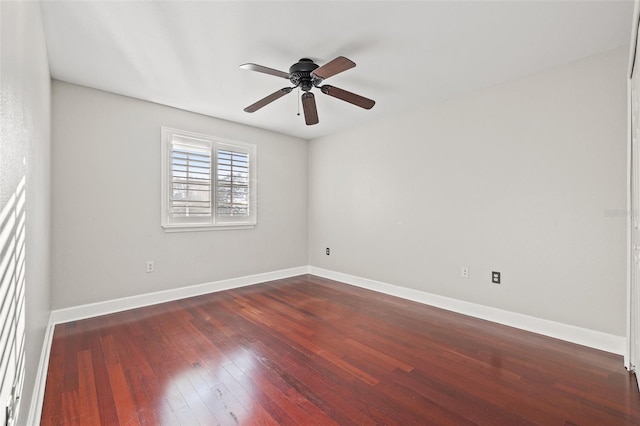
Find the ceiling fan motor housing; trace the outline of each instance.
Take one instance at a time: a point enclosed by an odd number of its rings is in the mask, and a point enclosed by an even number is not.
[[[322,79],[311,75],[311,72],[320,67],[310,59],[306,58],[301,58],[299,62],[291,66],[289,70],[289,80],[296,86],[300,86],[301,90],[307,92],[311,90],[314,85],[319,85]]]

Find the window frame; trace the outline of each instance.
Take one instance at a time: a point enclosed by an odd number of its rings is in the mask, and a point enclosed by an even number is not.
[[[199,133],[162,126],[161,131],[161,225],[165,232],[179,232],[242,229],[253,229],[257,224],[257,176],[256,145]],[[210,172],[211,176],[210,185],[211,215],[194,219],[173,216],[170,211],[171,204],[172,172],[172,158],[174,138],[194,141],[194,145],[203,149],[208,143],[211,157]],[[217,195],[218,181],[218,154],[219,150],[238,152],[248,155],[249,159],[249,215],[236,217],[219,215],[217,210],[218,204]]]

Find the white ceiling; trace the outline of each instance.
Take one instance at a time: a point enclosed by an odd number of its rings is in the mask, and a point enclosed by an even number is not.
[[[312,139],[364,123],[436,103],[481,88],[516,79],[629,43],[633,1],[522,1],[336,2],[329,1],[139,2],[74,2],[52,1],[43,3],[44,23],[52,78],[75,83],[308,139]],[[238,68],[240,64],[251,62],[284,71],[304,56],[322,64],[340,55],[351,58],[357,67],[328,79],[326,83],[372,98],[378,102],[370,112],[315,91],[320,123],[306,127],[303,116],[297,117],[298,96],[296,91],[249,115],[243,108],[288,84],[284,79]]]

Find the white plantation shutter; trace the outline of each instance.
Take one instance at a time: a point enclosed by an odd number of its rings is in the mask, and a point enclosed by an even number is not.
[[[216,199],[217,203],[216,207],[218,216],[249,216],[250,210],[250,172],[249,153],[234,151],[227,149],[219,149],[217,152],[217,194]]]
[[[25,369],[25,264],[26,178],[18,176],[7,176],[20,179],[14,189],[11,180],[7,181],[11,188],[6,194],[5,204],[0,210],[0,401],[3,412],[0,416],[5,421],[1,424],[14,424],[15,417],[11,419],[19,406],[15,397],[21,396]]]
[[[256,212],[255,145],[229,141],[199,134],[166,128],[162,128],[162,154],[163,158],[162,177],[162,226],[168,231],[211,229],[218,227],[233,227],[238,228],[253,227],[256,222]]]
[[[173,142],[172,147],[170,210],[170,215],[177,217],[210,217],[212,212],[211,187],[211,148],[201,147]]]

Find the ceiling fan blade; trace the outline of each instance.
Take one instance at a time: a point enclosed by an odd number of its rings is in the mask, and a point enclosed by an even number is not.
[[[309,92],[305,92],[302,96],[303,109],[305,117],[305,121],[307,125],[313,125],[319,123],[315,99],[313,94]]]
[[[354,62],[343,56],[340,56],[325,64],[314,70],[311,74],[322,79],[325,79],[342,72],[352,68],[356,66]]]
[[[259,72],[284,78],[289,80],[289,73],[277,70],[263,66],[251,63],[240,65],[240,68]]]
[[[320,86],[321,92],[333,97],[337,98],[365,109],[371,109],[375,105],[375,101],[336,87],[328,85]]]
[[[247,107],[243,110],[246,112],[252,113],[285,95],[291,92],[293,88],[286,87],[275,92],[262,99]]]

